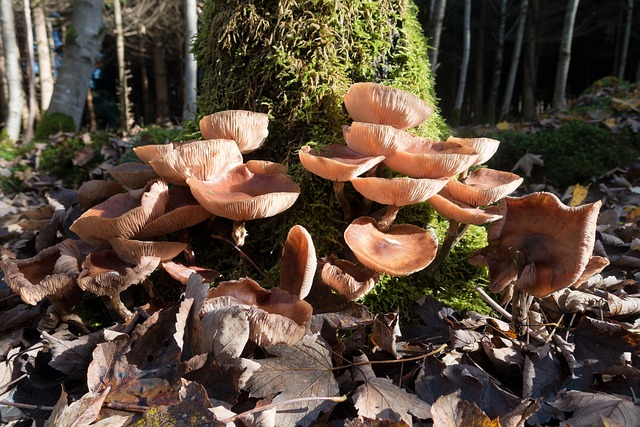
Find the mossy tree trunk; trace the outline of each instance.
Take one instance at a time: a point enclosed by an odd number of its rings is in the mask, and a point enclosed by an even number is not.
[[[299,163],[297,152],[304,144],[344,143],[341,127],[350,122],[343,105],[343,97],[352,82],[373,81],[407,90],[435,105],[434,82],[428,59],[428,47],[421,27],[417,20],[417,8],[412,2],[405,0],[382,0],[374,2],[366,0],[208,0],[205,4],[200,28],[194,50],[203,78],[197,105],[200,116],[227,109],[243,109],[269,113],[269,135],[263,148],[251,154],[251,158],[258,158],[285,163],[294,179],[301,185],[302,193],[296,204],[286,213],[268,221],[267,227],[248,224],[249,235],[245,249],[252,254],[262,250],[276,255],[271,259],[277,260],[279,247],[284,241],[287,229],[295,223],[305,226],[313,236],[320,256],[326,255],[328,250],[339,247],[344,224],[340,206],[333,194],[331,183],[306,173]],[[416,132],[426,136],[441,137],[445,126],[438,112]],[[258,236],[262,231],[251,231],[259,227],[268,234]],[[274,248],[264,242],[273,242]]]

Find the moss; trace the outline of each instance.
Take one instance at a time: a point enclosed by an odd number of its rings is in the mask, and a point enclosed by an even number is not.
[[[48,136],[61,132],[70,132],[75,131],[75,125],[73,120],[71,117],[61,113],[47,113],[42,116],[42,119],[38,125],[33,139],[40,141],[46,140]]]

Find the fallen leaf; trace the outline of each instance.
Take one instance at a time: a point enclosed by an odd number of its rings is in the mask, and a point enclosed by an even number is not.
[[[523,172],[525,176],[530,178],[534,166],[544,166],[544,162],[541,155],[531,153],[527,153],[520,158],[516,163],[511,170],[513,172],[519,169]]]
[[[440,427],[501,427],[500,423],[498,419],[492,420],[474,403],[459,399],[461,393],[457,392],[439,398],[434,404],[431,409],[434,425]]]
[[[96,423],[93,423],[98,417],[104,401],[109,392],[108,388],[99,393],[93,392],[86,393],[78,400],[68,405],[67,402],[67,394],[63,391],[50,417],[45,424],[45,427],[72,427],[99,426],[107,426],[116,427],[123,426],[128,423],[131,417],[127,416],[116,415],[103,419]]]
[[[584,201],[588,195],[589,191],[590,184],[586,186],[583,186],[579,184],[575,184],[573,190],[572,196],[568,206],[575,207],[581,205]]]
[[[556,401],[550,403],[550,405],[571,414],[570,418],[561,424],[562,426],[581,427],[589,427],[603,424],[601,417],[605,417],[611,422],[626,426],[636,425],[640,417],[640,406],[629,400],[619,397],[602,393],[591,393],[574,390],[563,392]]]

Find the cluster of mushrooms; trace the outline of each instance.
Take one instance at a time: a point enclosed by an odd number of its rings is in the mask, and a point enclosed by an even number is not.
[[[371,290],[382,273],[400,277],[418,272],[445,255],[469,224],[489,224],[489,245],[470,259],[473,264],[488,266],[491,290],[497,292],[512,284],[532,295],[543,296],[583,280],[606,266],[608,260],[592,256],[599,202],[575,208],[567,207],[551,193],[538,193],[518,198],[505,197],[519,186],[523,179],[512,173],[481,167],[496,151],[500,142],[487,138],[450,138],[443,142],[420,137],[406,131],[426,121],[434,111],[430,105],[408,92],[374,83],[355,83],[343,98],[352,123],[342,128],[346,144],[327,145],[319,150],[304,146],[298,154],[302,165],[309,171],[331,181],[349,223],[343,238],[353,254],[353,258],[323,257],[320,280],[352,301]],[[115,313],[126,319],[132,315],[119,296],[122,291],[135,284],[142,284],[153,297],[154,290],[147,277],[160,266],[184,285],[195,272],[210,283],[220,275],[215,270],[172,262],[179,253],[194,261],[185,230],[214,216],[233,220],[232,238],[239,247],[245,242],[245,221],[277,215],[292,206],[301,192],[281,164],[257,160],[243,161],[243,154],[259,149],[268,135],[268,115],[242,110],[228,110],[205,116],[199,123],[204,140],[143,146],[133,149],[143,163],[126,163],[109,170],[116,181],[91,180],[80,187],[76,195],[82,213],[70,226],[65,240],[41,249],[35,257],[19,260],[4,258],[0,262],[7,283],[26,303],[35,305],[46,296],[59,311],[68,313],[74,294],[83,289],[108,298]],[[200,307],[200,322],[204,330],[220,310],[237,307],[247,315],[251,340],[259,345],[297,343],[307,332],[313,310],[306,300],[319,264],[309,231],[298,225],[291,228],[282,253],[280,286],[267,290],[250,278],[222,282],[208,292]],[[440,245],[432,231],[408,224],[393,224],[400,207],[427,201],[450,223],[447,239]],[[52,205],[32,214],[24,226],[34,229],[65,215],[65,206]],[[376,213],[352,218],[354,208],[344,193],[347,181],[365,198],[361,205],[370,210],[374,202],[385,207]],[[179,241],[166,241],[168,235],[177,236]]]

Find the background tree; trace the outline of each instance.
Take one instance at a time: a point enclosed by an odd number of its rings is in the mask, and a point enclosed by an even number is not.
[[[185,28],[184,35],[184,58],[185,63],[184,70],[184,94],[182,120],[193,120],[196,112],[197,84],[197,63],[194,55],[191,49],[191,44],[195,37],[197,32],[197,23],[198,17],[196,0],[184,0],[183,6],[184,10],[184,24]]]
[[[634,0],[626,0],[626,15],[624,29],[624,34],[622,43],[622,47],[617,75],[618,79],[624,79],[628,53],[629,47],[629,41],[630,41],[633,18]]]
[[[50,38],[48,33],[45,10],[42,0],[36,0],[32,2],[32,14],[35,40],[38,63],[38,70],[40,89],[40,109],[45,112],[48,108],[53,93],[54,79],[52,69],[52,60],[50,52],[50,46],[49,42]]]
[[[562,107],[565,102],[566,85],[571,57],[571,46],[573,38],[573,33],[577,9],[579,4],[579,0],[568,0],[567,5],[562,32],[562,35],[555,80],[553,102],[553,107]]]
[[[8,89],[8,110],[6,124],[6,130],[8,137],[12,140],[17,140],[20,134],[23,104],[22,91],[22,74],[19,65],[19,56],[16,38],[14,14],[11,0],[0,0],[0,14],[5,63],[5,73]]]
[[[431,50],[429,52],[429,59],[434,73],[437,69],[438,65],[438,56],[440,44],[440,39],[442,31],[447,1],[445,0],[432,0],[432,11],[428,26],[429,30],[429,37]]]
[[[471,14],[471,0],[465,0],[464,12],[463,43],[462,59],[461,61],[457,92],[453,112],[453,125],[458,126],[465,94],[469,60],[471,53],[471,24],[470,20]]]
[[[508,77],[504,94],[504,97],[500,114],[501,118],[508,114],[512,100],[516,77],[520,61],[520,57],[524,36],[528,6],[528,0],[521,0],[520,5],[520,11],[518,15],[518,22],[516,30],[516,37],[514,42],[513,51]]]
[[[504,47],[506,27],[507,9],[507,0],[499,0],[498,24],[496,36],[495,56],[491,84],[488,101],[486,118],[489,123],[494,123],[500,86],[501,82],[502,70],[504,59]]]

